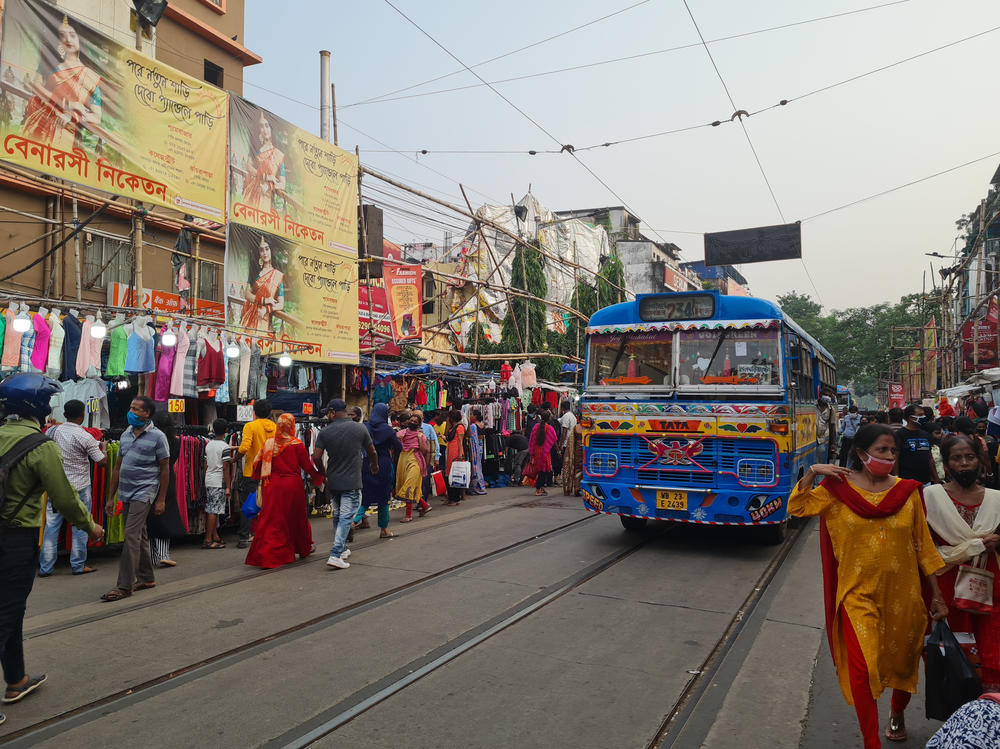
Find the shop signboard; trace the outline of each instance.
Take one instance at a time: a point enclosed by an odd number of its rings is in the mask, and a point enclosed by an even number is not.
[[[386,293],[390,315],[393,339],[396,343],[422,340],[422,267],[418,264],[404,264],[385,262],[383,266]]]
[[[357,257],[358,239],[357,189],[358,157],[303,130],[234,94],[230,101],[230,149],[229,153],[231,220],[304,245]]]
[[[187,311],[186,302],[180,295],[172,292],[143,288],[141,303],[136,305],[134,287],[124,284],[113,282],[107,286],[107,295],[108,305],[114,307],[138,307],[145,310],[175,315],[192,314]],[[220,323],[224,321],[224,307],[222,303],[200,299],[195,301],[193,314],[200,317],[217,319]]]
[[[359,295],[358,308],[360,347],[367,352],[372,352],[377,356],[400,356],[400,348],[392,341],[392,329],[388,304],[383,279],[375,277],[368,282],[359,283]]]
[[[704,234],[705,261],[705,266],[730,265],[777,260],[802,258],[801,227],[800,222],[790,224],[776,225]]]
[[[227,229],[226,270],[226,325],[232,332],[249,336],[265,355],[274,355],[286,351],[296,360],[323,363],[358,364],[357,266],[354,258],[231,222]]]
[[[664,283],[668,290],[683,292],[691,290],[691,284],[687,277],[682,273],[668,265],[665,265],[665,272]]]
[[[997,343],[997,332],[998,310],[996,297],[990,299],[985,317],[977,320],[969,320],[962,326],[962,370],[967,371],[975,371],[996,367],[998,362]]]
[[[6,106],[0,115],[0,159],[77,184],[219,222],[225,221],[226,195],[227,93],[122,45],[62,9],[38,0],[8,0],[4,3],[0,73]]]
[[[888,384],[888,404],[889,408],[904,408],[906,401],[905,392],[903,384],[899,382],[892,382]]]

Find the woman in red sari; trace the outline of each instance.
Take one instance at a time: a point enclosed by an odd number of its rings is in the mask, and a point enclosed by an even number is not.
[[[294,437],[295,423],[291,414],[284,413],[278,418],[275,436],[267,441],[255,460],[254,478],[260,478],[261,510],[256,522],[255,536],[246,559],[245,564],[266,569],[278,567],[295,561],[296,553],[301,557],[309,555],[314,548],[308,517],[302,472],[306,473],[318,488],[322,485],[324,478],[311,461],[301,440]]]
[[[924,488],[924,498],[927,509],[927,520],[939,553],[948,567],[940,578],[941,594],[950,611],[949,624],[953,631],[974,633],[981,660],[983,689],[987,692],[1000,692],[1000,566],[996,552],[1000,543],[1000,491],[986,488],[980,482],[987,460],[978,442],[963,434],[955,434],[945,438],[941,446],[942,459],[949,482]],[[973,614],[954,605],[955,586],[959,565],[975,563],[979,559],[985,560],[985,569],[993,573],[993,612],[988,614]]]
[[[101,76],[80,62],[80,41],[77,33],[65,16],[59,30],[59,50],[62,60],[44,82],[31,84],[35,95],[28,101],[22,132],[23,136],[68,152],[77,146],[77,137],[82,123],[99,124],[102,116]]]
[[[275,210],[275,197],[283,195],[286,183],[284,162],[285,154],[272,143],[272,127],[262,111],[258,123],[258,142],[257,153],[247,171],[242,198],[247,204],[267,212]]]
[[[284,310],[284,275],[274,266],[272,249],[262,235],[259,240],[257,261],[251,265],[250,281],[244,296],[245,300],[241,312],[241,324],[243,329],[272,332],[272,313]]]
[[[553,468],[551,458],[551,451],[559,436],[551,424],[552,418],[551,411],[546,410],[542,415],[540,422],[533,427],[529,440],[529,461],[528,474],[534,472],[536,476],[535,490],[535,496],[546,496],[547,492],[544,487],[553,482]]]

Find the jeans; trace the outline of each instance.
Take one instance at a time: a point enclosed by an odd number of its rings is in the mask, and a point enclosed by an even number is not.
[[[40,555],[40,572],[44,575],[51,574],[57,558],[58,542],[59,535],[63,525],[63,516],[53,508],[49,501],[46,508],[46,521]],[[75,573],[80,573],[84,569],[87,558],[88,533],[73,526],[72,533],[72,546],[70,558],[71,569]],[[91,487],[77,489],[81,502],[91,511],[92,493]]]
[[[330,552],[330,556],[340,558],[346,547],[346,539],[351,529],[353,520],[361,501],[361,489],[357,489],[340,491],[331,489],[330,494],[334,532],[334,542]]]
[[[6,684],[18,683],[25,675],[22,627],[27,600],[33,585],[38,556],[38,528],[0,530],[0,662]]]

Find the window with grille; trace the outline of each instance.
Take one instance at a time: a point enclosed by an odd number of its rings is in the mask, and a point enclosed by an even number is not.
[[[210,301],[221,301],[219,294],[219,276],[220,266],[202,261],[200,264],[198,284],[198,298]]]
[[[133,267],[133,251],[129,241],[101,236],[89,235],[89,239],[83,242],[83,281],[85,285],[93,282],[94,287],[103,288],[114,282],[122,283],[127,285],[131,283]]]

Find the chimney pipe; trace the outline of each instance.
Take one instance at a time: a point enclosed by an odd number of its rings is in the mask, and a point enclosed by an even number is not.
[[[323,140],[330,141],[331,104],[330,62],[331,54],[328,50],[320,50],[320,87],[321,91],[320,100],[320,136]]]

